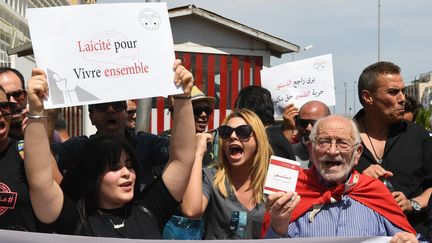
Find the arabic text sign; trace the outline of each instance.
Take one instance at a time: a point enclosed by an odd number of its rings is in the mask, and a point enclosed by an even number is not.
[[[173,77],[174,47],[166,3],[123,3],[121,4],[100,4],[28,9],[27,13],[34,52],[37,65],[46,71],[50,90],[48,101],[44,103],[47,108],[53,108],[139,98],[159,96],[166,96],[170,94],[181,93],[181,89],[174,86]]]
[[[275,116],[280,117],[285,106],[292,103],[299,108],[305,103],[312,100],[318,100],[323,102],[328,106],[335,105],[334,79],[333,72],[332,55],[330,54],[288,63],[261,70],[261,78],[262,86],[269,90],[271,92],[273,101],[275,105]]]

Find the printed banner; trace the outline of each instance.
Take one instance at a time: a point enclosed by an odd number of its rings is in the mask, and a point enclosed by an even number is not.
[[[34,53],[37,65],[46,71],[49,85],[49,97],[45,104],[46,108],[54,108],[158,96],[165,96],[182,92],[180,87],[175,87],[173,80],[174,46],[166,3],[123,3],[119,4],[96,4],[43,8],[31,8],[27,10],[27,14]]]
[[[0,230],[0,238],[2,242],[15,243],[19,243],[23,242],[30,243],[38,243],[42,242],[47,243],[56,243],[60,242],[65,243],[124,243],[146,243],[155,242],[155,240],[122,239],[109,238],[76,236],[56,234],[51,234],[35,233],[16,231]],[[329,237],[327,238],[304,238],[282,239],[256,240],[242,240],[241,243],[313,243],[317,242],[324,243],[358,243],[362,242],[367,243],[388,243],[391,237]],[[201,240],[198,242],[217,243],[215,242],[234,243],[238,243],[238,240]],[[178,243],[186,241],[174,240],[158,240],[159,243]]]
[[[275,117],[280,117],[283,113],[284,108],[289,104],[292,103],[299,108],[308,101],[316,100],[321,101],[328,106],[335,105],[334,79],[333,72],[332,55],[329,54],[284,64],[261,70],[261,80],[262,86],[270,91],[273,99],[275,110]]]

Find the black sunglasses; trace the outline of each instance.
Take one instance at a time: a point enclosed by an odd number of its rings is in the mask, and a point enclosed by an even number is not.
[[[6,116],[6,115],[10,115],[11,113],[11,102],[0,102],[0,107],[1,115]]]
[[[205,107],[194,107],[193,110],[195,116],[199,116],[203,113],[201,112],[205,112],[208,117],[213,111],[213,108],[208,106],[203,106]]]
[[[253,130],[251,126],[249,125],[241,125],[235,128],[225,125],[218,127],[219,137],[223,139],[229,139],[234,130],[236,134],[236,136],[240,139],[245,139],[250,137],[252,133]]]
[[[6,93],[8,101],[9,99],[10,101],[10,97],[12,97],[18,102],[20,102],[26,99],[26,91],[22,90],[18,90],[13,92],[7,93]]]
[[[101,112],[105,112],[108,108],[110,105],[116,112],[120,112],[125,110],[126,108],[126,103],[122,101],[120,102],[114,102],[104,103],[93,105],[91,110],[96,110]]]
[[[304,119],[302,119],[298,118],[297,120],[298,126],[302,128],[306,128],[310,123],[312,127],[313,125],[314,127],[314,125],[316,122],[316,120]]]

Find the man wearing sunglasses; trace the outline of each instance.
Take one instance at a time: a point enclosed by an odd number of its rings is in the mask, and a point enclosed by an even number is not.
[[[215,99],[214,97],[207,96],[200,90],[195,86],[194,86],[192,90],[192,102],[195,120],[195,128],[197,133],[200,133],[206,131],[207,129],[208,124],[210,116],[213,112],[214,105]]]
[[[197,86],[193,86],[191,93],[191,96],[195,122],[195,127],[196,133],[206,132],[210,116],[213,112],[215,100],[215,98],[210,96],[206,96]],[[203,159],[203,167],[209,165],[214,159],[213,151],[211,142],[210,144],[209,142],[207,151]],[[168,97],[169,108],[168,109],[172,116],[174,111],[173,106],[174,99],[172,97]],[[171,130],[169,129],[160,134],[161,136],[170,137]]]
[[[9,136],[16,139],[21,140],[23,139],[23,131],[26,125],[26,120],[25,115],[27,112],[26,105],[27,107],[27,97],[25,89],[25,81],[23,75],[17,70],[13,68],[5,67],[0,67],[0,85],[5,89],[9,103],[11,101],[12,116],[10,128]]]
[[[297,130],[298,132],[299,142],[292,145],[295,154],[296,160],[301,163],[301,167],[306,168],[310,167],[310,157],[309,152],[307,148],[307,143],[309,140],[309,136],[313,126],[317,120],[323,117],[330,115],[330,111],[328,107],[323,103],[319,101],[309,101],[302,106],[299,111],[299,115],[297,116],[296,123]]]
[[[148,185],[163,174],[162,172],[169,158],[169,140],[165,137],[155,135],[150,133],[142,132],[136,135],[128,132],[126,128],[127,112],[127,106],[126,101],[118,101],[105,103],[89,105],[89,117],[92,123],[97,129],[96,134],[106,134],[123,138],[131,144],[135,148],[139,169],[140,185],[141,189]],[[52,148],[59,165],[63,171],[73,164],[78,159],[79,151],[82,146],[88,139],[85,135],[80,137],[74,137],[61,144],[54,144]],[[181,65],[181,61],[175,60],[175,72],[174,77],[176,82],[181,81],[184,85],[194,81],[191,73]]]
[[[156,177],[160,176],[164,167],[168,160],[169,139],[148,133],[143,132],[136,135],[128,131],[126,127],[127,114],[126,109],[126,101],[113,102],[89,105],[89,116],[92,123],[97,129],[96,134],[92,135],[107,134],[123,138],[131,144],[136,150],[139,163],[140,173],[140,183],[142,188],[149,184]],[[81,147],[88,139],[85,135],[78,137],[72,137],[65,142],[60,144],[53,144],[52,147],[60,169],[64,172],[78,159],[79,151]]]

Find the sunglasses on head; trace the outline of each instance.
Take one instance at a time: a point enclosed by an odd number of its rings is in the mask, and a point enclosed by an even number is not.
[[[7,98],[9,101],[12,96],[15,100],[15,101],[20,102],[26,99],[26,91],[22,90],[18,90],[13,92],[7,93],[6,92]]]
[[[11,113],[11,102],[0,102],[0,107],[1,115],[5,116],[6,115],[10,115]]]
[[[298,118],[297,121],[299,127],[306,128],[310,123],[312,127],[313,125],[314,127],[314,125],[316,122],[316,120],[304,119]]]
[[[234,131],[235,131],[236,135],[239,139],[245,139],[250,137],[252,133],[253,130],[251,126],[249,125],[241,125],[235,128],[225,125],[218,127],[219,136],[220,138],[225,139],[229,139]]]
[[[105,112],[108,108],[110,105],[116,112],[120,112],[126,109],[126,105],[125,102],[121,101],[122,102],[116,102],[104,103],[98,104],[93,106],[93,109],[101,112]]]
[[[208,117],[213,111],[213,108],[208,106],[203,106],[205,107],[194,107],[193,110],[195,116],[199,116],[203,113],[201,112],[205,112]]]

